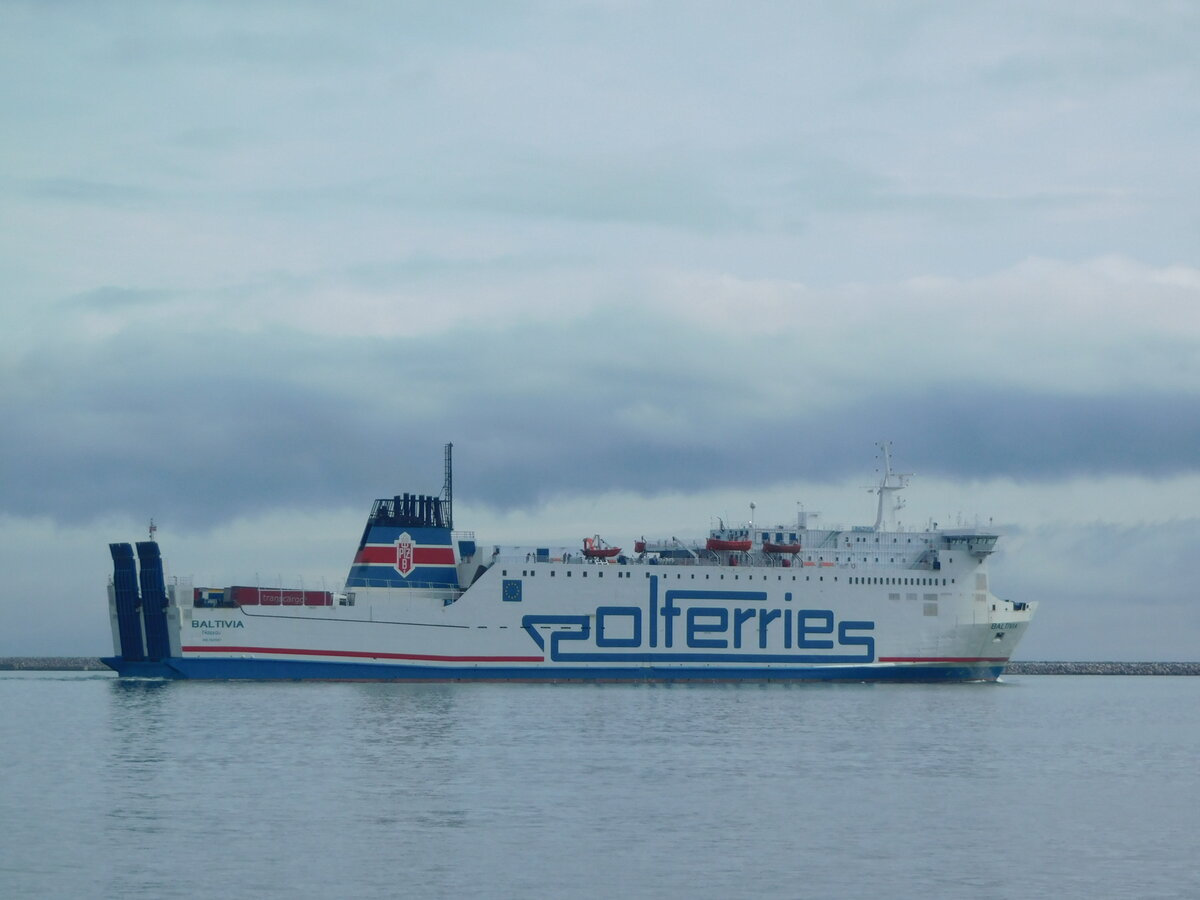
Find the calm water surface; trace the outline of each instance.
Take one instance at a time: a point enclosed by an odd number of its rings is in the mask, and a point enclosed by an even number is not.
[[[0,898],[423,897],[831,898],[1200,897],[1200,678],[1016,676],[992,685],[732,685],[704,686],[131,682],[89,673],[1,673],[0,686]]]

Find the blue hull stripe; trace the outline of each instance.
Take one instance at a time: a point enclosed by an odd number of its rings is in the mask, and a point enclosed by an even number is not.
[[[958,665],[832,666],[761,668],[575,667],[527,667],[481,666],[457,667],[239,658],[171,658],[160,663],[131,665],[121,658],[107,658],[102,661],[122,675],[194,679],[222,679],[464,681],[770,681],[947,682],[994,680],[1003,672],[1004,664]]]

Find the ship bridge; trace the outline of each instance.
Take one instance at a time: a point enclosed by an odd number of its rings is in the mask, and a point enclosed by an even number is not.
[[[942,534],[950,549],[958,549],[965,550],[978,559],[983,559],[994,551],[999,536],[995,534],[977,532],[947,531]]]

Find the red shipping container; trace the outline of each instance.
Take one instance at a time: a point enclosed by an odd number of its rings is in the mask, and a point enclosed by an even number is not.
[[[226,589],[226,597],[232,597],[233,601],[237,606],[252,605],[259,605],[258,588],[241,586],[235,586]]]
[[[236,586],[227,589],[226,593],[238,606],[251,605],[332,606],[332,596],[330,592],[293,589],[263,588],[244,586]]]

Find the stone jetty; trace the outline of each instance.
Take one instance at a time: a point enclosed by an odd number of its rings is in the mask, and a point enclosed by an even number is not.
[[[1200,662],[1127,662],[1109,661],[1105,662],[1051,661],[1013,661],[1005,669],[1005,674],[1056,675],[1200,675]]]
[[[89,671],[94,670],[111,671],[101,663],[99,658],[93,657],[0,657],[0,671],[26,670],[31,671]]]

